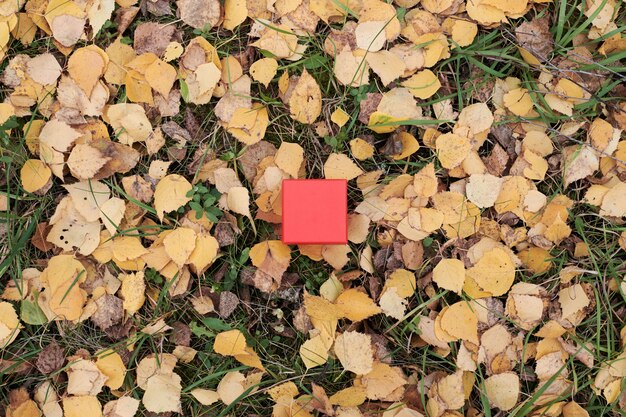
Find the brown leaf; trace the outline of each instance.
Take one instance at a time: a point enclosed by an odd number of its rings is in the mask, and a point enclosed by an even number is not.
[[[155,91],[154,96],[154,103],[161,117],[169,117],[177,115],[179,112],[181,96],[179,89],[173,88],[167,97],[165,97]]]
[[[152,52],[158,56],[162,55],[169,44],[172,40],[176,29],[175,25],[167,25],[151,22],[146,22],[137,26],[134,33],[134,49],[138,55],[147,52]]]
[[[175,322],[172,324],[173,330],[169,337],[171,343],[182,346],[190,346],[191,340],[191,331],[188,325],[181,322]]]
[[[215,232],[215,237],[218,242],[220,247],[228,246],[235,243],[235,235],[234,231],[231,226],[228,222],[221,221],[216,225]]]
[[[509,161],[509,157],[506,151],[499,144],[495,144],[494,148],[493,148],[491,153],[488,157],[484,158],[484,162],[489,173],[495,176],[502,176],[505,171]]]
[[[122,184],[125,192],[132,198],[139,201],[146,203],[152,200],[153,195],[153,191],[152,184],[140,176],[138,175],[131,175],[133,176],[124,177],[122,180]]]
[[[223,11],[220,2],[217,0],[177,0],[178,12],[182,21],[195,29],[210,29],[219,24],[223,17]]]
[[[114,22],[118,25],[117,30],[119,35],[122,35],[125,31],[128,28],[135,18],[140,9],[141,8],[134,6],[129,7],[123,7],[119,9],[115,12],[115,17]]]
[[[554,42],[550,30],[549,16],[547,15],[541,18],[537,18],[531,21],[524,22],[518,26],[515,30],[516,37],[520,47],[525,49],[537,57],[540,61],[546,61],[548,57],[554,50]]]
[[[326,53],[333,57],[344,49],[345,46],[348,46],[350,50],[355,50],[357,45],[356,44],[355,30],[357,26],[356,22],[348,21],[341,30],[333,29],[331,27],[331,32],[327,37],[324,43],[324,49]]]
[[[183,143],[191,141],[191,137],[190,133],[175,122],[171,120],[161,125],[162,132],[166,135],[179,143]]]
[[[237,296],[233,293],[229,291],[222,291],[219,296],[219,305],[218,307],[219,311],[219,315],[223,318],[228,318],[235,310],[239,304],[239,300]]]
[[[402,246],[402,259],[406,268],[412,270],[416,270],[422,265],[424,258],[424,250],[423,245],[421,241],[409,241]]]
[[[184,122],[185,128],[191,136],[193,142],[199,140],[204,135],[204,131],[201,126],[193,112],[190,107],[186,107],[184,115]]]
[[[109,140],[100,139],[91,142],[90,146],[99,150],[103,156],[111,158],[98,172],[93,178],[93,179],[97,180],[109,177],[115,173],[125,173],[133,169],[139,160],[140,156],[139,152],[129,146],[117,142],[113,142]]]
[[[257,173],[257,168],[260,161],[269,156],[275,155],[277,151],[276,147],[270,143],[265,141],[261,141],[257,143],[247,147],[245,151],[238,159],[239,164],[243,172],[246,179],[250,181],[256,177]]]
[[[133,324],[131,320],[127,320],[127,321],[121,324],[111,326],[105,329],[104,331],[110,339],[115,340],[120,340],[124,339],[128,337],[132,328],[133,328]]]
[[[123,303],[121,299],[113,295],[106,294],[95,301],[97,309],[90,319],[100,328],[104,330],[121,322],[123,315]]]
[[[369,124],[370,115],[375,112],[377,108],[383,97],[381,93],[367,93],[366,98],[359,103],[360,109],[358,120],[366,125]]]
[[[47,223],[49,222],[40,222],[37,226],[35,231],[31,239],[31,244],[41,251],[43,252],[47,252],[53,249],[55,246],[46,240],[48,234],[52,226]]]
[[[156,0],[154,1],[150,0],[143,0],[141,4],[142,4],[142,9],[145,6],[146,11],[151,14],[156,16],[160,16],[173,15],[171,8],[171,0]]]
[[[65,361],[65,355],[63,350],[54,339],[53,341],[46,346],[39,354],[37,358],[36,365],[37,369],[44,374],[50,374],[60,369],[63,365]]]

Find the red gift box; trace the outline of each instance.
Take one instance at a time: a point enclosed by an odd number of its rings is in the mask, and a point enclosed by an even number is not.
[[[282,241],[287,244],[347,244],[347,181],[342,179],[331,180],[313,179],[290,179],[282,181]]]

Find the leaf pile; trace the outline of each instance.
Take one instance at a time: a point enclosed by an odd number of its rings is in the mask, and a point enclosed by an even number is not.
[[[0,1],[0,52],[3,92],[0,114],[3,146],[24,146],[12,192],[0,193],[0,210],[13,219],[32,213],[18,210],[22,199],[48,201],[52,210],[34,221],[27,244],[37,257],[25,267],[13,253],[7,268],[1,251],[2,290],[0,306],[0,369],[12,388],[3,398],[6,416],[80,417],[189,414],[238,415],[241,404],[275,417],[337,416],[438,417],[494,415],[587,416],[584,401],[593,395],[622,410],[626,407],[624,335],[607,349],[579,337],[597,309],[610,307],[590,282],[599,278],[593,249],[585,237],[575,213],[586,208],[606,224],[621,227],[626,216],[626,107],[618,64],[626,49],[618,1],[587,1],[577,10],[586,26],[563,35],[562,23],[550,21],[560,6],[545,0],[361,0],[176,0],[89,0]],[[280,239],[282,180],[315,177],[350,181],[347,245],[285,245]],[[483,59],[485,39],[506,33],[514,44],[503,58],[526,70],[520,74],[504,73],[509,64]],[[626,292],[622,266],[610,270],[608,290],[615,295]],[[26,352],[34,339],[49,340],[34,355]],[[558,53],[552,25],[569,46]],[[618,238],[622,253],[626,248],[626,230]],[[314,280],[304,277],[312,269],[323,271]]]

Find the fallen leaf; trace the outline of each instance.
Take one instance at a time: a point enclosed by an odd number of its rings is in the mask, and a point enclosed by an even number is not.
[[[490,376],[484,380],[485,392],[490,404],[495,407],[503,411],[508,411],[515,407],[518,403],[520,388],[520,384],[519,377],[513,373],[508,372]]]
[[[304,160],[304,150],[300,145],[296,143],[282,142],[274,157],[274,161],[277,166],[293,178],[298,178],[298,174]]]
[[[249,72],[251,77],[256,81],[262,83],[266,88],[272,80],[276,74],[278,67],[278,63],[275,59],[271,58],[263,58],[251,64]]]
[[[20,171],[20,177],[22,186],[26,192],[33,193],[42,192],[46,192],[52,175],[52,172],[48,166],[42,161],[34,159],[30,159],[25,162]]]
[[[590,300],[581,284],[575,284],[572,286],[564,288],[559,291],[559,304],[561,305],[562,315],[562,319],[567,319],[590,304]]]
[[[324,165],[324,175],[326,179],[342,179],[351,180],[364,173],[350,158],[343,154],[334,153],[329,156]]]
[[[171,174],[166,176],[157,183],[154,194],[154,205],[158,218],[163,222],[164,214],[176,210],[191,201],[191,197],[187,196],[188,192],[192,190],[192,186],[183,176],[176,174]]]
[[[460,295],[465,282],[465,268],[463,262],[457,259],[442,259],[433,270],[433,281],[441,288],[455,292]]]
[[[216,391],[205,389],[200,388],[196,388],[192,390],[191,389],[190,394],[201,404],[207,406],[211,405],[220,400],[220,396]]]
[[[371,342],[371,336],[354,331],[349,331],[341,334],[336,337],[333,349],[335,353],[345,370],[356,373],[358,375],[363,375],[372,371],[374,357]]]
[[[374,315],[379,314],[381,310],[368,295],[355,288],[346,290],[339,295],[335,301],[338,310],[343,317],[355,322],[364,320]]]
[[[318,118],[321,113],[322,101],[321,91],[319,86],[313,77],[304,69],[301,76],[298,78],[288,101],[291,117],[298,122],[306,124],[312,124]]]

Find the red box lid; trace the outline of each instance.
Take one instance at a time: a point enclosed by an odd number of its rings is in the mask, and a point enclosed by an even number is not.
[[[347,244],[347,181],[342,179],[331,180],[319,179],[289,179],[282,182],[282,242],[289,244]]]

